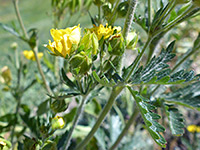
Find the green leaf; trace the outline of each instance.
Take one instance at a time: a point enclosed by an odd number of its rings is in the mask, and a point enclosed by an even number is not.
[[[49,99],[48,99],[43,102],[38,106],[37,115],[39,116],[47,112],[48,110],[49,112]]]
[[[9,32],[19,38],[21,38],[21,36],[16,32],[14,28],[10,27],[7,25],[0,23],[0,26],[5,30]]]
[[[27,136],[25,136],[24,143],[24,147],[23,145],[24,150],[30,150],[34,149],[35,150],[39,150],[39,148],[37,148],[38,144],[39,144],[37,140],[33,138],[34,139],[32,139]]]
[[[63,118],[66,124],[67,124],[73,121],[73,119],[77,111],[77,107],[76,107],[72,109],[71,110],[71,111],[63,116]]]
[[[161,117],[157,114],[150,111],[156,107],[150,104],[148,99],[145,98],[138,94],[138,92],[132,90],[131,87],[128,87],[129,90],[134,98],[144,121],[148,131],[149,132],[151,136],[157,144],[163,147],[166,147],[166,141],[162,135],[158,132],[164,132],[165,130],[165,128],[157,122],[155,121]]]
[[[65,84],[74,89],[77,89],[76,85],[68,78],[63,68],[61,70],[62,79],[61,77],[62,81],[63,80]]]
[[[175,43],[175,41],[174,41],[170,43],[166,50],[162,49],[161,53],[157,58],[154,56],[147,65],[147,66],[143,68],[143,66],[139,67],[133,75],[132,74],[131,80],[131,84],[167,84],[165,85],[172,84],[178,84],[191,81],[195,79],[194,72],[194,71],[185,72],[184,70],[180,70],[177,72],[171,75],[170,76],[171,70],[169,69],[169,65],[166,63],[168,62],[175,57],[175,54],[170,53],[173,51]]]
[[[103,129],[99,128],[95,134],[94,137],[95,137],[97,141],[97,145],[99,146],[101,150],[106,150],[106,143],[105,139],[106,135]]]
[[[197,83],[194,83],[183,88],[181,88],[175,91],[171,92],[167,94],[162,94],[162,98],[167,102],[168,102],[181,105],[191,108],[195,108],[200,111],[200,92],[199,94],[200,88],[200,82],[195,82]]]
[[[110,137],[111,143],[109,144],[113,144],[114,143],[121,132],[121,124],[122,126],[119,116],[111,116],[110,121]]]
[[[57,147],[55,142],[48,140],[47,140],[41,150],[57,150]]]
[[[165,110],[168,117],[169,124],[172,134],[178,136],[182,136],[184,133],[184,126],[185,128],[184,122],[183,115],[179,113],[179,110],[172,105],[165,104]]]
[[[98,117],[99,114],[102,108],[101,107],[101,106],[97,100],[98,99],[93,98],[85,107],[85,112],[93,116]]]
[[[112,87],[116,85],[116,82],[112,79],[109,80],[105,75],[102,75],[102,78],[99,77],[95,71],[93,71],[92,74],[95,80],[101,84],[102,85],[108,87]]]

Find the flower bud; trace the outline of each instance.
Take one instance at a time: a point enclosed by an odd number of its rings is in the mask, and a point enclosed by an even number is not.
[[[98,6],[100,6],[106,1],[104,0],[93,0],[93,3]]]
[[[92,59],[88,57],[84,51],[81,51],[81,52],[73,56],[72,57],[69,62],[70,63],[70,67],[73,73],[77,75],[80,74],[84,74],[89,71],[90,68],[92,64]]]
[[[116,55],[121,56],[124,52],[125,48],[125,44],[124,39],[121,33],[119,34],[118,34],[113,35],[110,40],[109,39],[110,43],[111,48],[108,48],[108,52],[112,55]]]
[[[118,6],[117,9],[118,17],[125,17],[128,11],[129,6],[128,1],[123,1],[125,2],[121,2]]]
[[[134,49],[136,46],[138,40],[138,36],[134,30],[133,32],[129,32],[127,36],[127,40],[126,38],[127,42],[127,48],[130,49]]]
[[[112,11],[112,4],[108,2],[104,3],[106,4],[103,4],[102,9],[105,17],[109,17],[111,15]]]
[[[68,104],[63,100],[57,100],[53,101],[53,103],[51,105],[51,109],[56,113],[62,112],[66,110],[68,106]]]
[[[11,48],[15,50],[17,49],[18,45],[16,42],[14,42],[11,44]]]
[[[12,78],[10,68],[9,70],[8,66],[4,66],[1,70],[1,82],[5,84],[10,85]]]
[[[62,117],[58,116],[57,116],[53,118],[52,119],[51,121],[52,127],[53,130],[59,129],[62,129],[65,125],[64,119]]]
[[[108,0],[108,3],[109,1],[112,5],[113,4],[117,1],[115,0]]]
[[[93,50],[92,51],[92,54],[95,55],[97,54],[99,45],[98,44],[98,39],[95,33],[91,33],[87,32],[89,33],[85,34],[80,43],[80,46],[84,46],[83,47],[85,51],[89,49]]]

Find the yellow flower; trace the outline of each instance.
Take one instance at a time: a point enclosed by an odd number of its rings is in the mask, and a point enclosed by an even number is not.
[[[7,67],[9,66],[4,66],[1,70],[1,78],[0,78],[2,83],[4,83],[8,85],[9,85],[12,79],[11,72],[9,68]]]
[[[44,45],[55,55],[60,56],[65,58],[65,57],[71,53],[73,46],[77,46],[79,44],[81,35],[81,30],[79,26],[80,25],[69,28],[63,29],[57,30],[59,29],[51,29],[50,32],[52,37],[54,41],[52,43],[49,39],[49,45]]]
[[[193,125],[189,125],[187,128],[188,131],[192,133],[199,132],[200,132],[200,126]]]
[[[24,49],[23,54],[27,59],[35,61],[36,60],[35,57],[34,52],[31,50],[25,50]],[[38,57],[39,59],[43,57],[43,53],[39,52],[38,55]]]
[[[109,27],[107,23],[105,27],[101,24],[97,27],[97,26],[92,27],[94,28],[89,29],[90,32],[94,32],[97,36],[99,41],[102,37],[103,35],[105,40],[106,39],[110,37],[112,34],[113,36],[114,31],[116,30],[118,34],[121,30],[121,27],[116,27],[112,28],[110,25]]]
[[[55,116],[57,117],[52,118],[51,122],[52,126],[52,129],[62,129],[64,127],[65,123],[63,118],[59,116]]]

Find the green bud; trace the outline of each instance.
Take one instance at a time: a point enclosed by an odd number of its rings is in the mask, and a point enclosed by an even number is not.
[[[68,106],[64,100],[55,100],[51,105],[51,109],[56,113],[62,112],[66,110]]]
[[[51,123],[53,131],[54,130],[58,129],[62,129],[64,127],[65,123],[63,118],[59,116],[55,116],[57,117],[52,118]]]
[[[108,3],[109,1],[112,5],[113,4],[117,1],[115,0],[108,0]]]
[[[99,45],[98,44],[98,39],[95,33],[91,33],[87,32],[89,33],[85,34],[80,43],[80,47],[81,46],[83,47],[85,51],[91,49],[92,53],[92,55],[96,55],[97,54]]]
[[[102,9],[105,17],[109,17],[111,15],[112,11],[112,4],[108,2],[104,3],[106,4],[103,4]]]
[[[101,6],[104,2],[105,4],[105,0],[93,0],[93,3],[98,6]]]
[[[92,59],[88,57],[84,51],[81,51],[81,52],[73,56],[72,57],[69,62],[70,63],[70,67],[73,73],[77,75],[79,74],[81,74],[79,75],[84,74],[89,71],[90,68],[92,64]]]
[[[129,6],[128,1],[123,1],[125,2],[121,2],[118,6],[117,9],[118,17],[125,17],[128,11]]]
[[[16,42],[14,42],[11,44],[11,48],[15,50],[17,49],[18,45]]]
[[[135,49],[136,45],[138,41],[138,36],[135,31],[131,32],[128,33],[126,41],[127,43],[126,42],[127,46],[125,46],[129,49]]]
[[[112,37],[111,37],[110,41],[110,45],[108,47],[108,52],[112,55],[116,55],[120,56],[124,53],[125,49],[125,42],[123,37],[121,33],[119,34],[117,34]]]

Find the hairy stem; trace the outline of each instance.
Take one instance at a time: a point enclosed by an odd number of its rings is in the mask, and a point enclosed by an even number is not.
[[[133,21],[135,10],[137,4],[137,0],[131,0],[129,3],[129,7],[125,22],[122,33],[124,38],[125,39],[126,39],[131,27]]]
[[[107,103],[104,107],[102,111],[95,124],[89,133],[81,143],[77,145],[78,146],[74,149],[77,150],[82,150],[88,143],[94,135],[97,130],[100,126],[102,122],[105,118],[107,114],[110,110],[111,109],[114,102],[116,98],[120,93],[123,89],[125,87],[114,87],[111,94],[109,99]]]
[[[67,150],[70,145],[71,137],[72,139],[72,134],[76,126],[81,115],[83,111],[85,102],[86,102],[87,96],[88,95],[84,95],[82,98],[81,104],[80,105],[76,113],[76,115],[74,119],[73,124],[67,136],[66,142],[65,143],[64,148]]]

